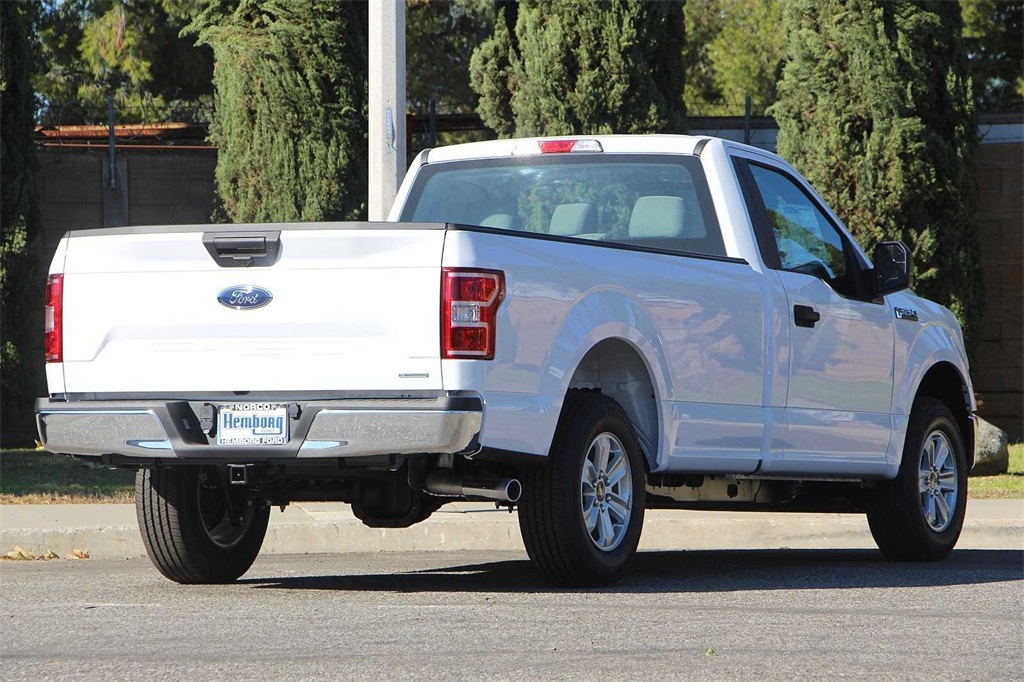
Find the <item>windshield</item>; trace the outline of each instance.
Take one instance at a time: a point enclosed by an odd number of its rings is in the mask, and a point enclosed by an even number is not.
[[[725,256],[725,249],[698,158],[678,155],[573,155],[565,154],[441,163],[423,167],[400,219],[417,222],[444,222],[591,240],[602,240],[681,252]]]

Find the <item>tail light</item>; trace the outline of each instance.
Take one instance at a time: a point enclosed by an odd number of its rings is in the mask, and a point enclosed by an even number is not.
[[[45,359],[47,363],[58,363],[63,361],[62,355],[63,345],[62,323],[63,311],[63,274],[55,274],[48,277],[45,299],[45,320],[44,341]]]
[[[467,358],[490,360],[494,358],[496,339],[496,312],[505,295],[504,275],[501,271],[453,268],[442,268],[442,357],[446,359]]]

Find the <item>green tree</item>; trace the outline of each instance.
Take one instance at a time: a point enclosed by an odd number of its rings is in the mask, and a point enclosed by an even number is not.
[[[191,0],[42,0],[35,34],[39,43],[41,63],[34,80],[41,106],[40,121],[47,124],[66,124],[107,121],[107,93],[114,91],[118,122],[197,120],[207,116],[212,89],[212,50],[195,44],[195,37],[180,34],[201,4]]]
[[[33,140],[34,100],[30,77],[33,54],[29,40],[35,7],[28,3],[0,3],[0,121],[3,127],[0,137],[0,425],[0,444],[6,447],[30,444],[32,440],[34,398],[45,393],[42,377],[43,358],[40,347],[43,274],[39,265],[36,211],[36,160]]]
[[[211,141],[218,146],[217,189],[227,215],[236,222],[347,220],[364,216],[367,191],[367,4],[326,0],[213,0],[196,18],[189,30],[195,31],[201,43],[212,46],[215,56],[215,114],[211,126]]]
[[[513,30],[507,25],[505,8],[501,9],[493,35],[475,50],[470,67],[471,85],[480,98],[478,110],[485,123],[502,136],[619,133],[678,132],[685,130],[682,48],[685,41],[682,8],[679,2],[648,3],[637,0],[610,0],[598,4],[582,0],[532,1],[520,3]]]
[[[711,115],[719,113],[721,107],[722,95],[715,81],[715,72],[710,53],[710,47],[716,36],[721,31],[722,15],[719,0],[687,0],[684,6],[684,18],[686,38],[683,54],[685,79],[684,90],[684,102],[688,113],[692,115]]]
[[[713,65],[715,86],[726,103],[742,105],[746,96],[750,95],[754,114],[762,114],[776,99],[776,83],[781,74],[786,45],[786,34],[782,27],[782,4],[777,0],[720,0],[723,13],[721,27],[708,47],[709,56]]]
[[[761,114],[776,100],[776,82],[780,76],[786,48],[786,34],[782,25],[782,4],[777,0],[688,0],[684,9],[687,40],[685,51],[686,73],[686,90],[685,99],[687,110],[707,115],[738,115],[743,113],[745,97],[751,96],[753,114]]]
[[[868,250],[881,239],[903,239],[914,251],[915,291],[951,308],[964,325],[968,343],[981,317],[983,297],[979,236],[972,220],[977,198],[972,163],[977,128],[966,58],[961,39],[960,9],[957,3],[868,0],[790,0],[785,13],[790,58],[779,86],[779,101],[770,111],[779,123],[778,151],[813,183]]]
[[[469,66],[474,48],[492,33],[497,12],[494,0],[407,0],[407,106],[410,111],[424,113],[428,111],[430,98],[434,98],[439,112],[450,113],[463,113],[475,111],[478,98],[470,87]]]
[[[981,111],[1021,111],[1024,107],[1024,3],[1019,0],[960,0],[964,21],[963,35],[973,79],[977,104]]]

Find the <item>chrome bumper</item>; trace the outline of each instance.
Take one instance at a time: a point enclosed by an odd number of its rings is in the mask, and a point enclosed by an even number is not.
[[[272,400],[296,405],[288,444],[267,446],[218,446],[198,419],[204,404],[217,404],[212,400],[58,402],[42,398],[36,403],[37,423],[41,444],[52,453],[87,456],[109,456],[150,460],[228,460],[241,463],[280,459],[356,457],[422,454],[473,454],[478,451],[483,412],[480,397],[438,396],[434,398],[303,401]]]

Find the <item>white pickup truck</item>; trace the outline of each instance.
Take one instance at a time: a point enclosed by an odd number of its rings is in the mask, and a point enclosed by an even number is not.
[[[447,501],[470,499],[517,507],[525,546],[537,569],[554,584],[606,585],[622,577],[636,551],[646,508],[862,512],[886,558],[933,561],[951,552],[962,526],[973,454],[975,406],[960,329],[951,312],[908,291],[911,255],[899,241],[880,244],[869,260],[835,215],[802,177],[776,155],[716,138],[677,136],[596,136],[492,141],[423,151],[411,166],[387,223],[332,223],[143,227],[73,231],[61,240],[49,274],[46,339],[48,396],[37,402],[39,436],[47,449],[106,466],[137,468],[136,500],[141,531],[151,559],[164,576],[182,583],[232,582],[249,568],[260,550],[271,507],[298,501],[344,501],[370,527],[404,527],[422,521]]]

